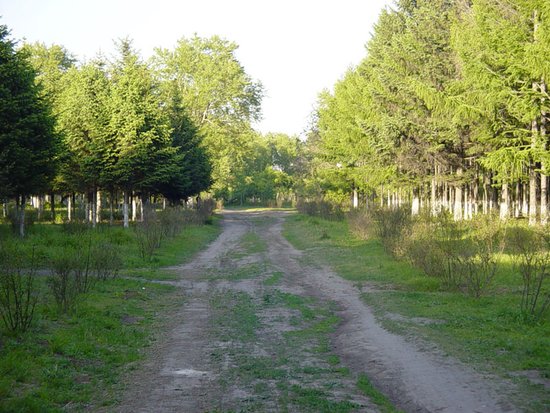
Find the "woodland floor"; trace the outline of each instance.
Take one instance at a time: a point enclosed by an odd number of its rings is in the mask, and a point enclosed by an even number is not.
[[[281,234],[287,211],[225,211],[223,215],[221,236],[187,265],[171,268],[177,279],[163,282],[182,288],[186,298],[181,308],[171,315],[170,327],[150,351],[145,362],[128,376],[127,391],[115,410],[122,412],[369,412],[401,410],[411,412],[509,412],[517,410],[504,399],[512,384],[499,381],[496,377],[476,371],[439,351],[434,345],[412,337],[403,337],[383,329],[361,297],[368,289],[361,290],[338,276],[327,265],[313,261],[306,251],[297,251]]]

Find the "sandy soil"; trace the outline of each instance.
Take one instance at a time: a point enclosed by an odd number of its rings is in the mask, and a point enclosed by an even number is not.
[[[442,354],[434,347],[388,332],[377,322],[371,310],[360,298],[360,291],[350,283],[337,276],[330,268],[306,264],[303,254],[286,241],[281,233],[285,212],[225,212],[223,222],[223,231],[217,240],[188,264],[172,268],[181,278],[172,283],[184,289],[187,298],[184,305],[173,317],[171,330],[164,335],[151,351],[145,364],[131,377],[127,392],[118,408],[119,412],[197,412],[239,410],[239,402],[250,396],[250,388],[239,388],[239,384],[221,386],[224,368],[212,361],[211,355],[227,346],[212,334],[210,296],[225,291],[242,291],[258,299],[264,292],[262,277],[230,281],[210,275],[255,262],[270,270],[283,273],[279,288],[297,294],[335,303],[342,321],[331,339],[332,350],[350,370],[353,376],[364,373],[400,408],[408,412],[515,412],[513,407],[505,404],[499,394],[503,386],[490,377],[481,375],[462,363]],[[254,351],[268,353],[275,336],[292,328],[282,315],[270,314],[260,314],[266,326],[262,338],[254,346]],[[239,245],[238,240],[252,228],[267,244],[267,251],[243,256],[234,254]],[[358,411],[376,411],[376,407],[354,390],[354,380],[341,386],[350,389],[347,397],[359,406]],[[266,411],[276,411],[276,405],[266,402],[263,406]]]

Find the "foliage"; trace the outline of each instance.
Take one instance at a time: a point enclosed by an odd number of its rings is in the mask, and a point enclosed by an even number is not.
[[[550,288],[548,280],[550,277],[550,239],[548,229],[541,229],[535,230],[526,228],[522,226],[514,226],[509,230],[509,234],[511,249],[514,254],[514,262],[518,272],[521,274],[523,284],[520,308],[522,313],[527,320],[540,321],[550,306]]]
[[[409,211],[404,208],[375,208],[371,210],[372,218],[372,222],[374,225],[376,234],[381,240],[387,251],[395,256],[401,256],[403,253],[402,249],[410,228],[411,220]]]
[[[135,234],[141,256],[144,261],[151,261],[155,250],[161,246],[161,242],[163,238],[163,228],[154,211],[151,210],[146,212],[143,221],[137,223],[135,227]]]
[[[91,239],[85,245],[81,245],[77,248],[65,248],[56,252],[50,259],[52,273],[49,277],[48,282],[51,292],[59,310],[64,313],[72,311],[80,298],[89,291],[93,284],[94,280],[92,277],[90,266],[91,262]],[[85,238],[81,240],[85,242]]]
[[[44,191],[52,177],[55,169],[54,157],[55,153],[54,124],[49,105],[40,97],[40,90],[35,83],[36,74],[32,67],[27,61],[24,53],[15,49],[15,43],[8,38],[9,32],[5,25],[0,25],[0,102],[0,198],[19,197],[19,205],[22,211],[25,205],[26,196]],[[24,220],[20,227],[20,235],[24,237]]]
[[[344,219],[344,214],[341,208],[338,204],[322,200],[313,200],[311,201],[299,199],[296,205],[296,207],[301,213],[312,216],[317,216],[329,220],[334,220],[336,221]]]
[[[30,256],[16,243],[3,240],[0,244],[0,315],[7,329],[14,333],[22,333],[29,329],[33,320],[38,297],[38,290],[36,286],[36,263],[33,249]]]
[[[259,119],[262,94],[262,86],[248,75],[236,57],[237,44],[215,36],[204,38],[195,36],[191,38],[183,38],[179,40],[174,50],[158,49],[153,61],[159,77],[164,80],[165,92],[169,95],[177,110],[185,114],[198,130],[204,140],[204,144],[212,164],[212,174],[215,192],[220,195],[230,188],[236,174],[242,166],[249,152],[249,138],[253,133],[250,126],[252,122]]]

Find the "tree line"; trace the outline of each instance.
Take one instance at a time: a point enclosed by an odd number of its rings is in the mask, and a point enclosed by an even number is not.
[[[349,199],[354,207],[360,202],[393,206],[410,203],[414,215],[423,207],[434,213],[448,209],[457,220],[471,217],[477,213],[498,212],[502,218],[512,216],[528,218],[531,224],[548,221],[548,175],[550,171],[550,155],[547,129],[550,106],[547,83],[550,72],[550,3],[545,0],[398,0],[394,7],[382,12],[367,47],[367,55],[359,65],[348,70],[331,91],[321,93],[309,139],[310,169],[304,180],[303,194],[310,196],[317,194],[340,201]]]
[[[109,59],[101,55],[87,62],[78,62],[62,45],[20,44],[10,38],[8,27],[3,24],[0,28],[0,85],[0,197],[4,202],[4,215],[9,201],[13,200],[22,236],[24,232],[24,212],[30,196],[41,202],[48,193],[51,206],[60,195],[67,206],[69,220],[77,200],[82,199],[86,207],[85,216],[93,226],[99,220],[98,197],[109,199],[111,223],[114,207],[122,206],[124,227],[129,225],[131,198],[146,204],[154,195],[174,204],[209,190],[218,198],[232,199],[238,190],[243,191],[245,169],[250,169],[251,155],[264,139],[253,130],[251,124],[261,117],[262,85],[249,76],[235,56],[237,44],[215,36],[208,38],[181,38],[173,49],[158,49],[146,62],[133,47],[130,39],[117,41],[116,55]]]

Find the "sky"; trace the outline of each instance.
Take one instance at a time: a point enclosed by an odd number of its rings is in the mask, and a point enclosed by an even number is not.
[[[280,132],[299,136],[306,130],[319,93],[326,88],[331,89],[337,80],[342,77],[348,68],[358,64],[366,54],[365,46],[370,37],[379,14],[384,7],[391,6],[392,0],[146,0],[0,0],[0,23],[8,26],[13,38],[30,42],[40,41],[48,45],[55,44],[63,45],[80,60],[93,58],[99,51],[108,56],[114,51],[114,40],[126,37],[133,39],[134,46],[144,58],[150,57],[156,47],[174,48],[178,39],[196,34],[202,37],[218,35],[239,45],[236,55],[248,74],[264,85],[265,95],[262,106],[263,120],[254,127],[262,132]]]

